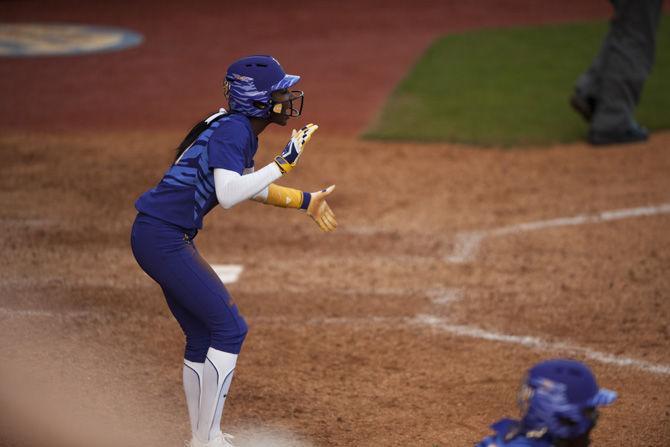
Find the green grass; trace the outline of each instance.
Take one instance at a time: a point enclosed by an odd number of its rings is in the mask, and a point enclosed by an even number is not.
[[[430,141],[446,141],[487,146],[543,145],[558,142],[568,142],[584,139],[588,127],[567,103],[576,79],[588,66],[599,49],[607,29],[607,22],[600,22],[507,29],[485,30],[444,37],[436,41],[396,88],[375,123],[362,137],[372,139]],[[646,84],[636,115],[639,122],[650,129],[670,128],[670,16],[664,16],[659,27],[655,66]]]

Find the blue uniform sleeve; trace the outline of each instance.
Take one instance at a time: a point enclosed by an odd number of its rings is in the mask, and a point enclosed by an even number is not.
[[[236,172],[242,175],[244,170],[250,164],[249,155],[251,143],[247,129],[242,125],[233,121],[229,121],[221,124],[214,132],[209,140],[207,148],[209,164],[209,169],[220,168]]]
[[[484,439],[479,443],[474,447],[499,447],[496,443],[497,439],[497,436],[489,436]]]
[[[535,441],[522,436],[517,437],[506,441],[501,435],[492,435],[484,439],[474,447],[550,447],[552,446],[541,441]]]
[[[530,439],[518,431],[519,422],[512,419],[502,419],[491,425],[491,429],[496,433],[487,437],[474,447],[550,447],[552,445],[541,439]]]

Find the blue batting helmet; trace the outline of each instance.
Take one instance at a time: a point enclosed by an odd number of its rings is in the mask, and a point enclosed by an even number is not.
[[[241,113],[249,117],[268,118],[273,110],[272,92],[288,88],[294,85],[300,80],[300,76],[286,74],[277,60],[267,55],[256,55],[243,58],[235,62],[228,68],[226,76],[226,84],[228,88],[228,98],[231,111]],[[302,91],[299,95],[292,99],[300,98],[302,102]],[[299,109],[303,107],[301,101]],[[296,111],[298,115],[301,113]]]
[[[597,419],[597,407],[611,404],[618,397],[616,392],[598,387],[594,375],[586,365],[578,361],[562,359],[555,359],[539,363],[531,368],[528,372],[519,394],[519,404],[524,414],[522,422],[526,431],[535,431],[549,433],[553,438],[572,439],[583,435],[592,429]]]

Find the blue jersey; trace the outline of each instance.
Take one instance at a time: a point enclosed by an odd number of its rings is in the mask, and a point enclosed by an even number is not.
[[[258,147],[258,139],[252,130],[250,121],[246,116],[238,114],[229,114],[211,123],[182,154],[178,159],[167,171],[158,185],[141,195],[134,205],[138,211],[186,229],[202,229],[203,218],[218,203],[215,191],[213,171],[216,167],[238,172],[241,176],[245,170],[253,167],[255,154]]]
[[[502,419],[491,426],[495,434],[482,440],[476,447],[552,447],[553,443],[548,435],[539,433],[525,432],[521,430],[518,421],[507,419]]]

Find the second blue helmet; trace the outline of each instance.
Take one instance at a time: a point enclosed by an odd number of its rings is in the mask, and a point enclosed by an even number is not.
[[[529,370],[519,395],[519,403],[525,414],[522,421],[526,430],[534,430],[548,433],[555,438],[571,439],[583,435],[592,429],[595,424],[597,416],[597,407],[608,405],[616,400],[617,394],[613,391],[599,387],[591,370],[581,362],[567,359],[554,359],[539,363]]]

